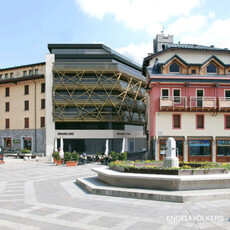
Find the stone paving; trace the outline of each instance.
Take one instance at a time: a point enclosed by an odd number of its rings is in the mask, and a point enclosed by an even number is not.
[[[102,230],[111,229],[140,230],[145,229],[150,230],[160,229],[158,230],[206,229],[230,229],[230,200],[220,200],[192,203],[175,203],[143,200],[93,195],[85,191],[75,183],[77,177],[93,176],[95,175],[90,169],[104,166],[93,164],[82,165],[75,167],[56,166],[44,158],[40,158],[38,162],[6,159],[6,165],[0,165],[0,230],[64,230],[83,229]]]

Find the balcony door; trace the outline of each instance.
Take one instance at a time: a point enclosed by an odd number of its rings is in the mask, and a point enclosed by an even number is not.
[[[202,107],[202,103],[204,95],[204,90],[202,89],[197,89],[196,93],[197,101],[197,107]]]

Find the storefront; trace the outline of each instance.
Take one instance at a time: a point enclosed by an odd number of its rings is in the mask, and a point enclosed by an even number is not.
[[[216,161],[219,162],[230,162],[230,139],[218,139],[217,137],[216,144]]]
[[[12,138],[10,137],[4,137],[4,148],[7,149],[11,149],[12,147]]]
[[[184,159],[184,138],[180,137],[172,137],[175,139],[176,143],[176,153],[178,157],[179,155],[179,161],[183,161]],[[159,139],[159,160],[162,161],[164,156],[165,156],[166,152],[166,142],[168,138],[169,137],[163,137]]]
[[[201,138],[203,139],[188,139],[188,161],[192,162],[195,161],[212,161],[212,141],[211,137],[210,139]]]
[[[23,149],[26,149],[32,151],[32,138],[30,137],[23,137]]]

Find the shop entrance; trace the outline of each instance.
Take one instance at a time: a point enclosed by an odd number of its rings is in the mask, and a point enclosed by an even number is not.
[[[4,137],[4,147],[7,149],[11,149],[12,147],[12,139],[10,137],[6,137],[5,139]]]
[[[32,138],[30,137],[24,137],[23,140],[23,148],[31,151],[32,149]]]
[[[218,162],[230,162],[230,140],[217,140],[216,143],[216,157],[217,155],[216,160]]]

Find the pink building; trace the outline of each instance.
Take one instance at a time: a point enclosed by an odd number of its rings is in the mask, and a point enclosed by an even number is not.
[[[177,145],[177,150],[180,160],[187,161],[202,161],[225,162],[230,162],[230,50],[197,45],[183,44],[175,44],[167,42],[167,36],[162,35],[165,42],[161,44],[162,50],[158,50],[144,59],[143,66],[143,73],[147,79],[147,103],[148,107],[147,111],[148,121],[147,129],[148,139],[149,158],[157,160],[162,160],[165,148],[166,139],[169,137],[174,137]]]

